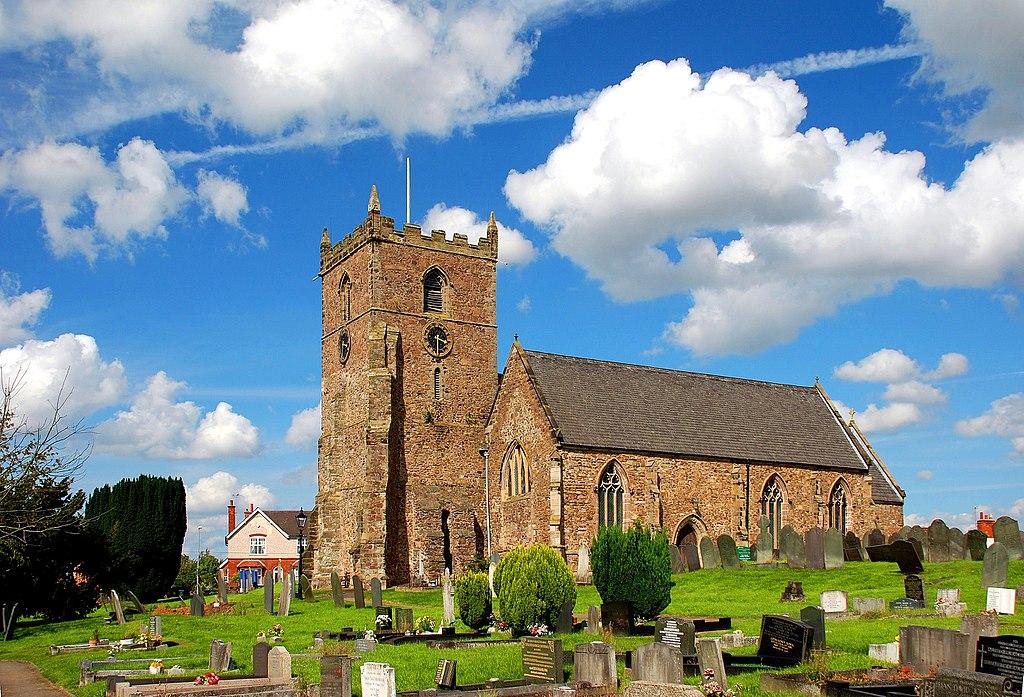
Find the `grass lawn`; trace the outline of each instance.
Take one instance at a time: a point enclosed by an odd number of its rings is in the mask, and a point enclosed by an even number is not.
[[[846,590],[853,597],[884,597],[887,601],[903,596],[903,579],[894,563],[848,563],[844,569],[829,571],[794,571],[786,568],[766,569],[749,566],[739,571],[713,570],[675,576],[672,601],[666,613],[699,616],[732,616],[734,628],[756,636],[762,613],[795,614],[804,605],[778,602],[788,580],[802,581],[808,604],[816,604],[822,590]],[[251,671],[252,648],[257,634],[280,622],[284,629],[284,644],[293,654],[310,653],[313,632],[350,626],[359,629],[372,627],[373,609],[336,608],[325,593],[317,603],[294,600],[290,617],[280,618],[264,613],[261,590],[232,597],[234,612],[204,617],[163,616],[164,638],[178,645],[152,652],[125,652],[128,658],[164,659],[165,667],[176,663],[197,673],[205,664],[211,639],[233,641],[233,657],[242,673]],[[79,660],[104,658],[103,650],[50,656],[49,644],[85,643],[97,627],[102,638],[115,640],[136,632],[146,617],[139,616],[124,627],[103,625],[105,611],[99,610],[82,620],[47,624],[29,620],[20,624],[14,640],[0,644],[0,660],[25,660],[36,664],[47,678],[78,695],[103,696],[105,682],[78,688]],[[395,667],[398,691],[432,687],[438,658],[457,659],[459,684],[482,682],[491,677],[516,678],[522,675],[520,647],[509,645],[468,649],[430,650],[424,645],[382,646],[359,659],[387,662]],[[835,670],[869,666],[867,645],[895,640],[900,626],[913,623],[948,628],[959,628],[959,618],[938,618],[927,609],[859,618],[827,621],[828,665]],[[926,563],[923,576],[929,603],[939,588],[959,588],[970,613],[984,610],[985,592],[981,585],[981,562]],[[385,604],[413,608],[416,619],[426,614],[438,620],[442,614],[441,591],[385,590]],[[315,656],[294,658],[294,672],[308,682],[319,682],[319,668]],[[592,586],[578,588],[576,616],[585,616],[589,605],[598,605],[601,600]],[[732,682],[743,686],[743,695],[760,695],[757,672],[732,676]],[[1024,613],[1000,618],[1002,634],[1024,634]],[[1024,585],[1024,561],[1010,562],[1009,587]],[[615,637],[615,645],[621,652],[651,641],[650,637]],[[594,638],[590,634],[561,635],[566,650]],[[335,645],[327,644],[330,651],[352,652],[351,641]],[[354,691],[358,693],[358,668],[354,672]]]

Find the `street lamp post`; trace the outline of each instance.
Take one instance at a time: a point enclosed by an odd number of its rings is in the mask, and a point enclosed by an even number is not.
[[[200,576],[201,546],[201,540],[202,526],[198,526],[197,529],[198,532],[197,537],[197,549],[196,572],[196,595],[202,595],[200,583]]]
[[[296,517],[296,521],[298,525],[299,531],[298,548],[299,552],[298,567],[299,582],[296,591],[296,597],[303,600],[303,594],[301,580],[303,569],[303,559],[305,547],[304,542],[304,527],[308,517],[300,506],[300,510]]]
[[[484,459],[485,474],[484,483],[485,506],[486,542],[486,548],[488,560],[490,560],[492,552],[491,549],[491,521],[489,501],[489,447],[486,445],[479,449],[479,453]]]

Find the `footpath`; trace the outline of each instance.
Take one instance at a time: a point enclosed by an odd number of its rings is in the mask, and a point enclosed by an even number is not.
[[[0,697],[68,697],[70,693],[55,686],[43,677],[35,666],[29,663],[10,661],[0,661]]]

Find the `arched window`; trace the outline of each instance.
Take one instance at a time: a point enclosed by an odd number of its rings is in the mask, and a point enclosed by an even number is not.
[[[614,460],[607,465],[602,474],[596,490],[598,514],[598,526],[600,527],[612,525],[622,527],[624,522],[625,487],[618,470],[617,464]]]
[[[441,370],[440,367],[436,367],[433,372],[433,385],[434,399],[440,401],[442,393]]]
[[[766,483],[762,493],[761,502],[761,512],[763,516],[768,518],[768,530],[772,535],[774,548],[778,550],[780,532],[784,524],[783,513],[785,498],[784,483],[778,475],[773,475]]]
[[[423,311],[439,313],[444,311],[444,287],[446,284],[446,279],[442,271],[437,268],[432,268],[424,275],[423,282]]]
[[[829,528],[835,528],[845,535],[848,527],[849,506],[847,493],[845,484],[841,478],[834,486],[830,495],[828,507],[829,515]]]
[[[502,466],[502,493],[506,498],[528,493],[532,488],[532,483],[529,474],[529,469],[525,451],[518,442],[513,442],[506,451]]]
[[[341,314],[341,322],[348,322],[351,318],[351,293],[352,283],[347,273],[344,273],[340,282],[338,290],[339,294],[339,302]]]

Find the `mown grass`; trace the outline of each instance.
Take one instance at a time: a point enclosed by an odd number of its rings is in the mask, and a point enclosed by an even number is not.
[[[808,604],[816,604],[823,590],[848,590],[850,597],[882,597],[887,601],[904,596],[903,577],[892,563],[855,563],[834,571],[796,571],[785,568],[760,568],[750,565],[739,571],[714,570],[674,576],[675,584],[667,613],[696,616],[731,616],[734,628],[756,636],[762,614],[793,614],[805,604],[780,603],[780,595],[788,580],[802,581]],[[154,652],[129,652],[127,658],[189,657],[187,661],[165,661],[165,665],[179,663],[186,668],[197,668],[205,662],[211,639],[233,641],[233,656],[241,673],[251,672],[252,649],[258,633],[279,622],[284,628],[283,645],[294,654],[311,654],[313,632],[350,626],[359,630],[373,626],[373,609],[336,608],[325,594],[315,603],[294,600],[290,617],[280,618],[264,613],[261,589],[245,595],[231,596],[235,612],[204,617],[163,616],[164,638],[177,644]],[[105,611],[99,610],[80,620],[51,624],[29,621],[19,625],[15,641],[0,644],[0,660],[25,660],[36,664],[47,678],[76,694],[97,697],[105,692],[102,682],[78,688],[79,662],[82,658],[102,659],[103,651],[49,656],[48,645],[85,642],[96,627],[104,639],[119,639],[140,627],[141,616],[125,627],[103,625]],[[378,646],[376,650],[356,660],[384,661],[395,666],[398,690],[432,687],[437,660],[443,657],[457,659],[459,684],[479,683],[493,677],[512,679],[522,676],[520,647],[513,645],[460,649],[429,649],[424,645]],[[958,618],[938,618],[929,609],[827,621],[828,665],[833,671],[870,666],[866,653],[868,644],[892,641],[898,636],[900,626],[912,623],[957,629]],[[981,562],[926,563],[924,580],[929,602],[933,602],[937,588],[959,588],[970,613],[984,610],[985,591],[981,584]],[[413,608],[417,619],[425,614],[439,620],[442,614],[440,591],[385,590],[386,604]],[[319,682],[319,666],[315,656],[297,656],[293,663],[294,672],[307,682]],[[585,617],[588,606],[601,603],[595,588],[579,587],[575,614]],[[761,695],[756,671],[733,676],[745,695]],[[1024,613],[1000,618],[1002,633],[1024,634]],[[614,637],[616,648],[621,652],[651,641],[650,637]],[[1024,585],[1024,561],[1010,562],[1009,587]],[[561,636],[566,651],[595,637],[579,633]],[[351,653],[351,642],[341,642],[330,649]],[[353,680],[355,693],[359,692],[357,668]]]

